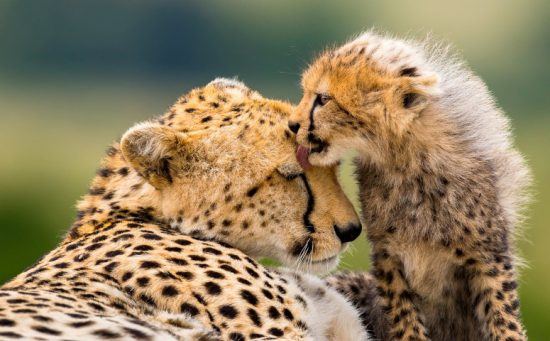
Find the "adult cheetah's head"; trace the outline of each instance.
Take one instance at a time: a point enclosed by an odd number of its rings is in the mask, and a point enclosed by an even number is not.
[[[303,171],[295,157],[296,144],[293,135],[288,131],[287,121],[293,107],[287,103],[265,99],[236,80],[217,79],[203,88],[196,89],[180,99],[159,121],[138,124],[125,133],[121,141],[121,149],[124,157],[132,166],[159,194],[162,217],[184,233],[205,238],[211,238],[228,243],[254,256],[273,257],[288,266],[298,266],[316,272],[329,270],[338,264],[338,254],[361,233],[361,226],[352,206],[339,186],[335,168],[313,168]]]

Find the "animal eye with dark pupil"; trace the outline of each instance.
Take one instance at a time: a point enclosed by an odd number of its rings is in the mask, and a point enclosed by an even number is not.
[[[316,98],[316,104],[321,105],[319,106],[323,106],[326,104],[330,101],[331,97],[325,94],[318,94]]]
[[[292,174],[284,175],[285,179],[289,181],[296,179],[297,177],[301,175],[301,173],[294,173],[296,174]]]

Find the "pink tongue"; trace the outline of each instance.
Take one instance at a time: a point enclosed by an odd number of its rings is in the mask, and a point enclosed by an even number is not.
[[[299,163],[304,170],[308,170],[308,169],[313,166],[310,164],[308,159],[309,155],[309,148],[307,148],[301,145],[299,145],[296,151],[296,156]]]

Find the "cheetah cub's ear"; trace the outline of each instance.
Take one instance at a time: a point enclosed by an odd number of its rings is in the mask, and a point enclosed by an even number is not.
[[[138,173],[157,189],[160,189],[172,183],[173,177],[178,171],[181,155],[185,153],[192,158],[192,137],[181,133],[169,127],[149,122],[138,124],[127,131],[123,136],[121,140],[121,149],[124,157]]]
[[[439,76],[435,73],[424,73],[420,74],[417,68],[412,67],[402,68],[400,72],[402,92],[402,103],[403,108],[417,115],[436,97],[441,93],[439,86]]]

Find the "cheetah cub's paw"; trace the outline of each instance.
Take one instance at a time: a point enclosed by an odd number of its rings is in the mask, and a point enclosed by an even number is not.
[[[306,321],[312,330],[318,331],[315,340],[353,341],[367,341],[371,340],[362,324],[359,313],[348,300],[334,289],[329,287],[322,279],[310,275],[297,273],[290,270],[284,270],[302,291],[306,293],[308,299],[308,303],[311,307],[307,316]]]

